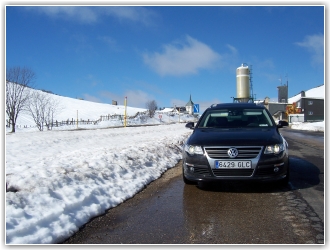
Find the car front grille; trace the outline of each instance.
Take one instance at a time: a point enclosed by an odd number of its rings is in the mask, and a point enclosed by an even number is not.
[[[263,147],[257,146],[253,147],[249,146],[240,146],[234,147],[204,147],[205,150],[209,157],[215,159],[230,159],[227,152],[230,148],[235,148],[239,151],[238,156],[234,159],[251,159],[256,158],[259,154],[262,148]]]
[[[247,177],[252,176],[254,169],[212,169],[214,175],[218,177]]]

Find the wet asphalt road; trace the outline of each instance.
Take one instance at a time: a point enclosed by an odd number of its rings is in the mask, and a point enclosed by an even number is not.
[[[324,244],[324,157],[322,136],[313,139],[313,134],[306,136],[296,135],[288,129],[283,129],[282,133],[286,138],[289,144],[291,176],[289,187],[278,187],[272,183],[264,184],[238,182],[234,183],[206,184],[200,186],[190,185],[185,185],[182,180],[181,162],[175,167],[169,170],[159,179],[153,182],[142,191],[129,200],[116,207],[109,210],[103,215],[95,218],[88,223],[78,232],[63,243],[68,244],[210,244]]]
[[[282,129],[281,132],[287,140],[289,144],[290,163],[291,175],[291,180],[290,182],[291,190],[297,190],[318,215],[324,223],[324,157],[325,153],[324,148],[324,133],[320,132],[300,131],[288,129]]]

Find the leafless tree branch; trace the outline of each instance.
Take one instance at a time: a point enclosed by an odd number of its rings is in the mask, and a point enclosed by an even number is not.
[[[27,110],[32,117],[36,124],[38,129],[43,132],[44,126],[46,126],[48,130],[52,129],[53,125],[53,121],[54,117],[59,110],[59,103],[50,96],[52,95],[42,92],[36,91],[31,94],[31,96],[29,102],[27,106]]]
[[[19,114],[26,106],[28,102],[30,94],[30,89],[36,77],[34,72],[31,69],[18,67],[14,67],[6,69],[6,111],[9,121],[9,123],[12,128],[11,132],[15,132],[16,121]]]
[[[149,116],[150,118],[154,117],[155,113],[155,112],[157,109],[157,104],[155,100],[150,100],[152,101],[147,101],[146,106],[146,107],[148,110]]]

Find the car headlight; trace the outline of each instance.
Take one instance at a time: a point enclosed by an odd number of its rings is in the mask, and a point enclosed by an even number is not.
[[[285,150],[285,146],[282,142],[282,144],[269,145],[265,147],[265,149],[264,153],[267,154],[278,154]]]
[[[199,155],[203,155],[203,151],[201,146],[196,146],[185,144],[185,148],[184,146],[185,151],[191,155],[197,154]]]

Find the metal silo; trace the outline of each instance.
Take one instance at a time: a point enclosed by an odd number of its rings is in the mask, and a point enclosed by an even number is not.
[[[250,98],[250,72],[249,67],[243,64],[241,66],[237,68],[236,73],[236,96],[235,100],[236,100],[239,102],[249,102]]]

